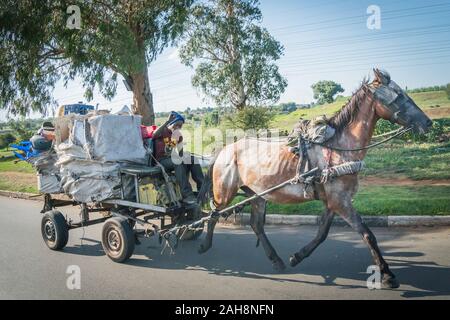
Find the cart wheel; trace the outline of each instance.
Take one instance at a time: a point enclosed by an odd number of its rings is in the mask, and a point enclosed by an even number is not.
[[[47,246],[52,250],[60,250],[65,247],[68,241],[69,234],[68,233],[68,228],[66,220],[62,213],[56,210],[52,210],[45,213],[42,219],[41,224],[41,231],[43,239]]]
[[[104,225],[102,231],[102,246],[105,252],[112,261],[120,263],[126,261],[133,253],[135,245],[135,238],[131,227],[127,219],[125,219],[118,217],[114,217],[107,220]]]

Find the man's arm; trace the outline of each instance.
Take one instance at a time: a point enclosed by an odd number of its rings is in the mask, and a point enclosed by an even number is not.
[[[154,131],[152,137],[153,138],[155,139],[160,137],[163,132],[166,127],[167,129],[168,124],[175,118],[175,116],[172,112],[169,116],[168,120]]]

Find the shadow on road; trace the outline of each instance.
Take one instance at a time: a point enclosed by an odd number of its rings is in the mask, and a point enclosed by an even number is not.
[[[101,242],[97,240],[88,238],[81,238],[79,244],[75,244],[74,246],[67,246],[64,248],[64,252],[67,253],[78,255],[89,256],[105,256],[105,254],[102,247]]]
[[[180,242],[175,254],[171,255],[168,251],[161,255],[161,248],[155,239],[143,239],[141,245],[136,246],[135,253],[126,264],[134,267],[171,270],[189,270],[224,276],[243,277],[253,279],[261,279],[279,282],[289,282],[322,286],[337,286],[342,289],[361,288],[366,288],[366,280],[369,275],[365,272],[368,266],[372,264],[372,260],[368,250],[362,241],[357,241],[346,239],[328,239],[308,258],[295,268],[287,267],[286,271],[282,273],[275,272],[261,247],[255,248],[256,240],[255,235],[248,232],[237,232],[229,233],[226,229],[215,233],[213,247],[206,253],[202,255],[196,253],[201,240]],[[450,267],[439,265],[432,261],[423,260],[424,253],[413,251],[404,251],[408,248],[381,245],[384,255],[401,284],[400,290],[404,298],[420,298],[446,296],[450,295]],[[312,234],[301,235],[295,234],[281,235],[274,232],[269,236],[278,253],[287,264],[289,255],[297,251],[312,238]],[[85,238],[82,246],[65,247],[64,251],[73,254],[95,256],[100,256],[104,255],[100,241]],[[355,280],[361,285],[344,285],[335,283],[337,278],[347,280]],[[322,280],[313,281],[309,276],[318,277]],[[415,288],[411,290],[401,289],[407,286]],[[306,277],[297,277],[302,274]]]

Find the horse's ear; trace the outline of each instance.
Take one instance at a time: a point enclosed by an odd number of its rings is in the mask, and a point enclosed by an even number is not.
[[[373,69],[374,75],[374,79],[371,84],[374,87],[379,87],[382,83],[382,76],[379,70],[380,69],[375,68]]]
[[[374,69],[373,69],[375,76],[375,80],[380,83],[386,85],[388,85],[390,81],[390,77],[389,73],[383,70],[380,70],[376,68]]]
[[[377,82],[382,82],[382,75],[379,69],[375,68],[373,70],[375,78],[374,76],[374,80],[379,81]]]

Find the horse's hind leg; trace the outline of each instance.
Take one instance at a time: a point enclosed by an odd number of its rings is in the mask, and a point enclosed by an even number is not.
[[[278,255],[268,239],[264,229],[266,205],[266,201],[262,198],[258,198],[251,202],[252,208],[250,222],[252,228],[262,245],[268,258],[269,258],[272,263],[275,270],[280,271],[284,270],[286,268],[284,263]]]
[[[225,208],[232,200],[235,196],[238,190],[237,174],[231,174],[230,176],[230,172],[236,168],[231,168],[231,170],[224,172],[224,177],[213,184],[214,203],[216,207],[215,210],[221,210]],[[208,221],[207,228],[207,232],[205,237],[199,248],[198,252],[201,254],[206,252],[211,248],[212,244],[214,230],[219,218],[212,218]],[[227,173],[231,178],[227,179]]]
[[[300,250],[290,257],[290,265],[293,267],[300,263],[303,259],[307,257],[326,239],[334,217],[334,213],[328,209],[323,215],[320,223],[318,232],[315,238],[309,243]]]
[[[207,226],[207,232],[205,238],[202,243],[201,243],[199,248],[198,251],[201,254],[207,251],[211,248],[212,244],[213,235],[216,223],[217,223],[218,219],[219,218],[212,218],[208,221]]]

